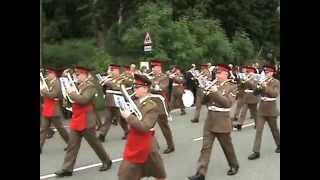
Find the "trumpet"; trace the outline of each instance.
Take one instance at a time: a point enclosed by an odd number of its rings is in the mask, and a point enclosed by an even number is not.
[[[40,90],[43,89],[47,90],[48,92],[49,90],[49,89],[44,77],[42,72],[40,72]]]
[[[154,73],[152,70],[151,72],[150,72],[146,74],[143,75],[147,76],[147,78],[151,80],[155,78]]]
[[[131,98],[131,97],[136,94],[134,93],[130,95],[128,93],[124,85],[122,84],[120,87],[120,91],[121,91],[124,97],[128,102],[127,104],[123,104],[120,108],[122,109],[126,109],[128,108],[138,119],[139,120],[141,121],[142,119],[142,114],[141,112]]]

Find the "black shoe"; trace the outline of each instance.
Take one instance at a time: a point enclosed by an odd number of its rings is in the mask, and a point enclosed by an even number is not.
[[[196,175],[188,177],[189,180],[205,180],[205,176],[200,174],[196,174]]]
[[[112,164],[112,163],[111,159],[109,162],[102,163],[102,165],[99,169],[99,171],[105,171],[111,168]]]
[[[69,171],[63,170],[58,170],[60,171],[56,171],[55,173],[58,177],[71,176],[72,176],[72,173],[74,173]]]
[[[112,120],[112,124],[116,126],[118,125],[118,122],[116,120]]]
[[[121,139],[123,140],[127,139],[127,132]]]
[[[49,139],[53,137],[55,133],[55,131],[51,130],[50,129],[47,135],[47,139]]]
[[[173,148],[169,148],[169,147],[165,150],[164,150],[163,154],[168,154],[175,151],[175,149]]]
[[[180,115],[182,116],[187,114],[186,113],[185,111],[181,111]]]
[[[275,151],[276,153],[280,153],[280,144],[276,149]]]
[[[199,119],[192,119],[191,122],[194,123],[198,123],[199,121]]]
[[[240,124],[238,124],[234,126],[238,131],[241,131],[242,129],[242,125]]]
[[[252,160],[260,158],[260,153],[258,152],[254,152],[247,158],[250,160]]]
[[[239,167],[240,166],[235,166],[237,167],[231,167],[229,171],[228,169],[227,175],[229,175],[229,176],[237,174]]]
[[[98,138],[101,142],[105,142],[105,136],[101,135],[99,135]]]

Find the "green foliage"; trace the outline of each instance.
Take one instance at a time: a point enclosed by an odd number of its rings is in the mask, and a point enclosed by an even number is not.
[[[51,65],[59,67],[67,67],[76,64],[81,63],[84,65],[89,65],[99,71],[103,71],[106,67],[111,61],[111,56],[101,50],[97,49],[94,45],[93,40],[66,40],[58,44],[46,44],[44,47],[43,65]]]
[[[244,64],[249,60],[251,60],[254,56],[254,48],[253,44],[248,36],[248,34],[244,32],[240,31],[241,32],[236,32],[232,42],[232,47],[234,51],[234,62],[232,63],[239,64]]]

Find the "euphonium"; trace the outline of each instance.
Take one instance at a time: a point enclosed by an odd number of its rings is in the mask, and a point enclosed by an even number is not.
[[[40,72],[40,89],[44,89],[48,91],[49,91],[49,89],[44,77],[42,72]]]
[[[120,87],[120,89],[126,101],[128,101],[128,104],[124,105],[121,107],[122,109],[129,108],[130,112],[131,112],[140,120],[142,120],[142,114],[136,105],[131,98],[135,93],[130,95],[128,93],[124,85],[122,84]]]

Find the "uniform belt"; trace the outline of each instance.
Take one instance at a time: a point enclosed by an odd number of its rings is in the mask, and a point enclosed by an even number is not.
[[[249,93],[253,93],[254,91],[249,89],[245,89],[244,92]]]
[[[208,110],[213,111],[224,112],[228,112],[232,109],[230,108],[222,108],[214,106],[208,106]]]
[[[59,101],[59,98],[55,98],[52,100],[56,101]]]
[[[179,84],[175,83],[173,83],[172,86],[179,86]]]
[[[262,97],[261,96],[261,100],[264,101],[276,101],[276,98]]]

